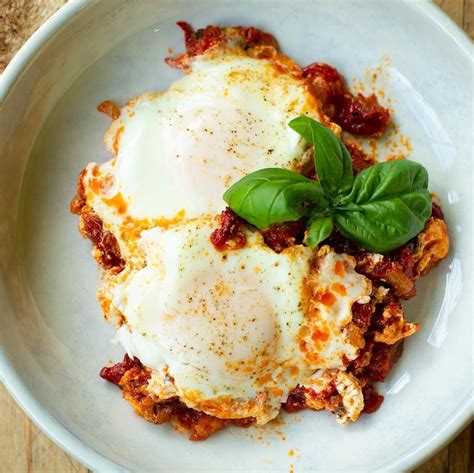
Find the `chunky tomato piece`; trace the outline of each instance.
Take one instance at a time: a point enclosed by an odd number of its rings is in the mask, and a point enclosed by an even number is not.
[[[356,135],[361,135],[377,137],[382,135],[385,131],[390,117],[389,111],[380,105],[375,95],[371,95],[366,97],[361,94],[354,95],[346,93],[337,99],[335,103],[337,112],[334,120],[341,126],[343,130]]]
[[[100,255],[100,263],[104,269],[110,269],[115,268],[117,271],[123,269],[125,263],[121,256],[120,248],[115,237],[111,232],[104,230],[102,220],[90,207],[86,206],[81,209],[81,233],[93,243]]]
[[[355,302],[352,306],[352,322],[358,327],[362,329],[366,329],[370,326],[371,320],[374,310],[370,303],[362,304]]]
[[[116,364],[110,367],[103,367],[100,372],[100,377],[118,386],[121,380],[125,373],[135,367],[142,367],[141,363],[139,359],[135,357],[133,359],[128,356],[128,354],[125,354],[123,361]]]
[[[106,100],[102,102],[97,106],[97,110],[102,113],[104,113],[114,120],[120,117],[121,111],[119,106],[114,102],[109,100]]]
[[[321,101],[324,111],[330,119],[340,125],[343,130],[356,135],[379,137],[385,132],[390,116],[390,112],[379,104],[375,95],[365,96],[361,94],[353,95],[349,90],[343,77],[335,68],[324,63],[313,63],[303,69],[303,76],[312,83],[315,93]]]
[[[318,89],[318,94],[323,96],[324,105],[328,106],[333,99],[342,95],[346,92],[347,89],[345,81],[343,77],[336,68],[324,63],[313,63],[303,68],[303,77],[308,79],[313,82],[314,86]]]
[[[401,356],[403,349],[403,340],[393,345],[388,345],[384,343],[374,343],[372,350],[372,354],[369,365],[364,370],[363,374],[370,382],[384,382],[390,370],[394,364]]]
[[[384,400],[384,396],[377,393],[377,392],[371,383],[363,387],[364,407],[362,412],[367,413],[373,413],[377,411],[380,407]]]
[[[272,35],[254,27],[250,27],[245,29],[245,42],[248,47],[252,47],[260,45],[269,45],[274,47],[278,47],[278,44],[276,40]]]
[[[265,243],[276,252],[279,253],[286,248],[303,242],[306,227],[304,219],[293,222],[288,222],[271,225],[268,229],[261,230]]]
[[[377,264],[372,268],[366,270],[365,274],[370,277],[385,282],[392,287],[398,297],[407,300],[415,296],[416,292],[415,279],[413,270],[414,266],[413,252],[407,247],[403,247],[390,256],[385,256],[383,261]]]
[[[177,24],[183,31],[185,36],[185,44],[187,56],[194,56],[202,54],[212,47],[216,45],[221,41],[222,31],[218,26],[213,25],[209,25],[196,31],[194,31],[189,23],[182,21],[177,22]]]
[[[220,226],[212,232],[210,239],[212,244],[218,251],[233,250],[244,247],[247,241],[246,235],[243,233],[241,228],[243,223],[242,219],[229,208],[228,207],[221,213],[220,220]]]
[[[293,389],[290,393],[287,399],[286,403],[282,404],[283,409],[290,413],[299,411],[306,408],[305,391],[304,387],[298,386]]]

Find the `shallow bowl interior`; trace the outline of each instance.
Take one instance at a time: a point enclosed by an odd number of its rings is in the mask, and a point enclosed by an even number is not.
[[[467,41],[436,10],[423,2],[335,1],[301,2],[153,1],[128,2],[119,1],[69,5],[70,20],[54,30],[44,44],[36,37],[38,50],[19,77],[11,68],[7,80],[16,79],[2,106],[0,133],[0,236],[1,366],[5,383],[30,415],[69,451],[93,468],[165,471],[231,470],[288,471],[292,463],[297,470],[360,470],[411,467],[451,437],[468,420],[472,383],[470,362],[472,297],[471,219],[465,218],[471,203],[472,168],[469,141],[472,134],[471,98],[472,66],[466,48]],[[212,23],[223,25],[256,25],[276,35],[285,53],[303,65],[318,60],[335,65],[348,77],[364,78],[365,68],[385,63],[383,85],[386,94],[391,97],[395,120],[412,145],[412,157],[430,169],[430,188],[440,196],[450,229],[452,248],[449,258],[419,286],[417,299],[406,305],[410,319],[422,322],[422,330],[406,343],[405,352],[385,385],[386,401],[378,413],[363,417],[356,424],[341,428],[329,414],[309,412],[286,418],[284,425],[269,427],[260,439],[256,430],[228,430],[202,443],[191,443],[168,426],[156,427],[135,415],[116,389],[98,379],[97,372],[105,362],[121,358],[121,350],[109,342],[114,330],[102,321],[95,295],[99,274],[90,254],[90,244],[79,237],[76,218],[67,211],[78,173],[88,162],[109,159],[101,140],[109,120],[95,111],[96,104],[107,98],[121,102],[144,91],[164,89],[181,74],[162,63],[170,47],[179,52],[183,49],[182,36],[174,22],[185,19],[197,27]]]

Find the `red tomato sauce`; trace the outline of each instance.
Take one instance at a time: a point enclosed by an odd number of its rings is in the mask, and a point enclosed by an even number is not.
[[[212,232],[210,238],[211,242],[217,251],[233,250],[241,248],[245,246],[247,241],[246,235],[242,232],[242,228],[243,221],[230,208],[226,208],[220,215],[220,226]]]
[[[303,77],[310,81],[316,94],[322,103],[323,110],[331,120],[340,125],[343,130],[356,135],[379,137],[385,132],[390,116],[390,112],[379,104],[375,95],[365,96],[361,94],[354,95],[350,92],[342,75],[333,67],[324,63],[314,63],[303,68]]]

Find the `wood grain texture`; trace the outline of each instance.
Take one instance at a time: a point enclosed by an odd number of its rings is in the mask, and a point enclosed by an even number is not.
[[[83,466],[50,440],[22,411],[10,395],[4,386],[0,384],[0,473],[89,473],[88,469]]]
[[[54,443],[32,423],[16,404],[4,387],[0,384],[0,473],[91,473]],[[0,0],[0,73],[13,55],[36,28],[61,6],[65,3],[65,0]],[[474,455],[474,424],[471,424],[450,443],[419,468],[415,469],[413,473],[472,473],[474,469],[473,461]],[[440,7],[473,38],[474,34],[474,0],[435,0]]]
[[[463,27],[464,10],[464,6],[465,0],[435,0],[435,3],[443,9],[459,26]]]
[[[471,38],[474,38],[474,0],[465,0],[464,6],[463,25],[462,25],[464,29],[468,34]]]

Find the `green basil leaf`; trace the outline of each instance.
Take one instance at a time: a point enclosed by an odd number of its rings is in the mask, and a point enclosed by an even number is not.
[[[243,219],[259,228],[266,228],[272,224],[288,221],[294,221],[318,209],[322,211],[328,206],[328,202],[321,187],[318,182],[291,171],[277,168],[267,168],[249,174],[231,186],[225,193],[223,197],[225,201],[233,211]]]
[[[353,181],[352,161],[351,156],[341,140],[329,129],[318,122],[306,116],[300,116],[288,122],[290,127],[301,135],[306,141],[314,146],[315,150],[315,166],[319,181],[325,192],[332,197],[350,192]]]
[[[333,221],[331,216],[325,217],[317,218],[311,222],[308,228],[306,237],[305,242],[308,246],[312,248],[318,245],[322,241],[329,237],[332,231],[334,226]]]
[[[338,209],[333,211],[333,217],[336,225],[345,237],[356,242],[361,246],[373,252],[384,253],[392,251],[406,243],[422,231],[431,214],[431,194],[425,190],[418,190],[385,199],[380,199],[357,205],[358,210]]]
[[[418,163],[406,160],[395,160],[393,161],[379,163],[364,170],[356,175],[351,193],[348,197],[353,203],[358,204],[366,203],[399,196],[413,191],[426,190],[428,186],[428,174],[425,168]]]
[[[376,164],[361,172],[355,177],[351,193],[344,198],[334,199],[334,218],[336,225],[344,235],[369,250],[383,253],[392,251],[401,246],[422,231],[431,213],[431,196],[427,190],[428,184],[428,175],[424,167],[414,161],[398,160]]]

